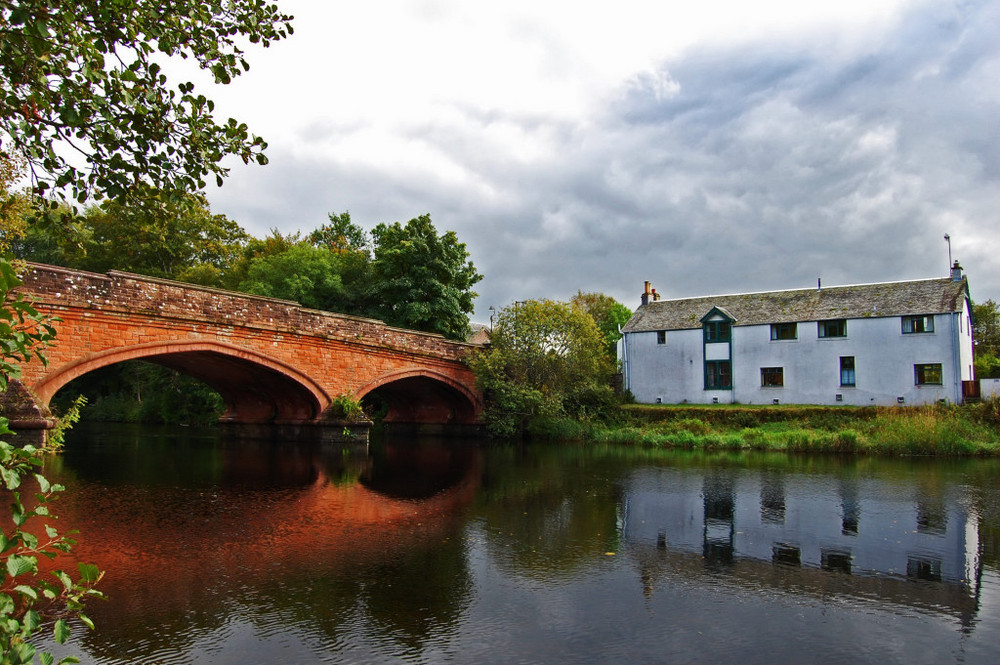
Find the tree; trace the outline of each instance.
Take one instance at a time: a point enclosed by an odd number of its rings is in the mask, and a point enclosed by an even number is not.
[[[296,301],[307,307],[335,311],[344,311],[347,299],[341,275],[342,266],[338,255],[325,249],[321,249],[304,242],[300,242],[279,253],[264,254],[251,260],[245,280],[238,286],[240,291]]]
[[[145,188],[141,205],[134,199],[107,200],[89,208],[81,216],[68,213],[63,216],[64,232],[54,227],[54,220],[36,218],[30,226],[22,250],[17,253],[22,258],[100,272],[114,269],[220,287],[223,275],[241,255],[250,237],[239,225],[223,215],[213,214],[203,193],[172,195]]]
[[[208,272],[215,275],[215,282],[238,256],[250,237],[237,223],[220,214],[213,214],[203,193],[170,196],[162,192],[149,191],[142,197],[143,205],[136,205],[130,200],[107,200],[98,208],[89,209],[83,222],[92,231],[86,247],[87,257],[82,267],[100,272],[116,269],[165,278],[183,280],[184,276]]]
[[[441,334],[452,339],[465,340],[470,332],[468,316],[473,310],[473,302],[477,294],[471,288],[483,278],[470,260],[465,244],[458,242],[456,234],[452,230],[438,236],[428,214],[410,220],[404,227],[398,222],[390,225],[380,224],[373,229],[372,286],[368,300],[371,306],[367,314],[381,319],[392,325]]]
[[[617,361],[617,344],[621,337],[620,328],[632,317],[632,311],[612,297],[599,293],[585,293],[580,291],[569,301],[572,306],[581,308],[594,320],[603,337],[606,351],[613,360]]]
[[[489,347],[474,356],[471,363],[479,388],[484,391],[487,402],[485,415],[490,431],[504,437],[528,432],[538,419],[566,417],[579,418],[602,412],[615,400],[609,383],[614,366],[605,349],[605,342],[592,317],[578,307],[549,300],[529,300],[500,310],[496,318]]]
[[[30,208],[29,197],[22,192],[12,191],[24,168],[23,164],[13,157],[0,151],[0,252],[5,252],[9,249],[12,242],[23,235],[25,226],[25,218]]]
[[[309,234],[308,241],[315,246],[325,248],[335,252],[359,252],[368,253],[368,234],[363,228],[351,221],[349,211],[340,214],[332,213],[328,214],[329,223],[321,226]]]
[[[972,318],[974,349],[974,362],[976,378],[1000,378],[1000,306],[991,299],[983,303],[972,307]]]
[[[68,192],[78,202],[104,197],[121,198],[139,181],[169,192],[201,190],[211,174],[219,184],[228,171],[219,162],[229,154],[248,162],[266,163],[265,142],[233,118],[217,124],[212,100],[195,93],[193,83],[181,82],[172,90],[161,62],[173,58],[189,59],[210,73],[215,83],[226,84],[248,68],[242,41],[268,46],[292,33],[291,19],[265,0],[117,0],[113,2],[62,0],[0,0],[0,149],[25,158],[38,194],[55,189]]]
[[[329,222],[310,233],[308,239],[314,246],[323,248],[337,255],[340,267],[340,273],[344,294],[340,302],[330,307],[335,311],[354,314],[364,314],[367,306],[367,294],[373,281],[370,235],[365,229],[351,221],[349,211],[338,214],[328,213]]]
[[[31,641],[49,620],[57,643],[64,643],[69,637],[68,617],[75,616],[88,626],[94,627],[83,612],[85,599],[102,595],[94,588],[103,575],[94,565],[78,564],[78,581],[62,570],[53,571],[55,578],[40,577],[39,558],[55,560],[59,554],[70,551],[74,541],[53,528],[50,504],[64,488],[50,483],[40,471],[44,455],[54,449],[55,441],[51,440],[40,448],[32,445],[14,446],[6,440],[0,440],[0,480],[10,501],[12,522],[0,534],[0,663],[34,663],[36,654],[42,663],[53,663],[54,659],[50,653],[37,654]],[[21,284],[12,267],[5,259],[0,259],[0,391],[20,375],[20,364],[33,360],[44,361],[43,349],[54,341],[55,333],[51,320],[43,316],[12,289]],[[0,416],[0,436],[12,436],[7,418]],[[21,492],[34,484],[35,489],[30,502],[21,501]],[[59,663],[78,662],[75,658],[66,657]]]

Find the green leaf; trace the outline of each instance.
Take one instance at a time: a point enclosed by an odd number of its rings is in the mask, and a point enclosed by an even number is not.
[[[54,628],[54,637],[59,644],[65,644],[70,635],[70,629],[67,623],[63,618],[56,621]]]
[[[7,489],[12,490],[16,489],[20,486],[21,480],[21,475],[16,470],[4,467],[0,469],[0,474]]]
[[[23,621],[23,630],[25,634],[30,635],[37,631],[41,623],[41,618],[38,612],[34,610],[29,610],[25,615]]]
[[[63,571],[53,571],[53,573],[59,580],[62,584],[65,591],[71,591],[73,587],[73,583],[71,578]]]
[[[81,578],[81,582],[88,583],[96,582],[100,579],[101,573],[100,569],[96,565],[90,564],[79,563],[78,568]]]
[[[29,598],[34,601],[38,601],[38,594],[36,590],[32,587],[25,585],[19,585],[14,588],[14,590]]]
[[[13,554],[7,558],[6,565],[7,572],[13,578],[31,572],[37,571],[37,561],[35,557]]]

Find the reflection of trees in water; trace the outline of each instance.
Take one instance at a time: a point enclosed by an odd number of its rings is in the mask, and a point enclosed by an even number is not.
[[[624,466],[592,452],[538,446],[531,448],[531,455],[522,455],[516,448],[492,452],[489,459],[502,463],[489,466],[485,471],[478,515],[483,521],[487,547],[496,565],[508,574],[549,581],[577,576],[579,571],[593,566],[595,559],[617,549],[619,544],[618,522],[620,515]]]
[[[478,466],[479,450],[472,442],[466,445],[447,445],[441,441],[402,440],[380,445],[373,445],[370,458],[371,462],[360,477],[360,484],[384,496],[401,499],[418,499],[427,498],[453,487],[466,478],[473,467]]]

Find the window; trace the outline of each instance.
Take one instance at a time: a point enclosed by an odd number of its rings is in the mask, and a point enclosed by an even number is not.
[[[797,324],[793,322],[794,323],[787,323],[771,324],[771,340],[792,340],[797,339]]]
[[[731,365],[729,360],[716,360],[712,361],[705,361],[705,389],[731,389]]]
[[[662,345],[666,344],[666,330],[656,331],[657,341],[657,345]]]
[[[930,364],[914,364],[915,385],[942,385],[942,365],[939,363],[934,363]]]
[[[761,369],[761,387],[783,387],[783,367],[765,367]]]
[[[836,320],[822,321],[818,322],[818,337],[822,338],[843,337],[847,337],[847,322],[843,319]]]
[[[855,365],[855,358],[852,356],[847,356],[843,357],[840,357],[840,386],[856,386]]]
[[[704,324],[704,338],[705,342],[721,342],[730,341],[731,335],[731,329],[730,322],[726,321],[709,321]]]
[[[927,316],[906,316],[902,317],[902,334],[923,333],[930,333],[934,332],[934,318],[932,314]]]

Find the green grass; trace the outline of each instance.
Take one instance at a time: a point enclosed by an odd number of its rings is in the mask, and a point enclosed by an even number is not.
[[[625,405],[615,422],[591,423],[573,430],[574,439],[582,438],[596,443],[696,450],[752,450],[890,455],[1000,456],[1000,400],[966,406],[890,407],[741,406],[721,405],[717,407]]]

